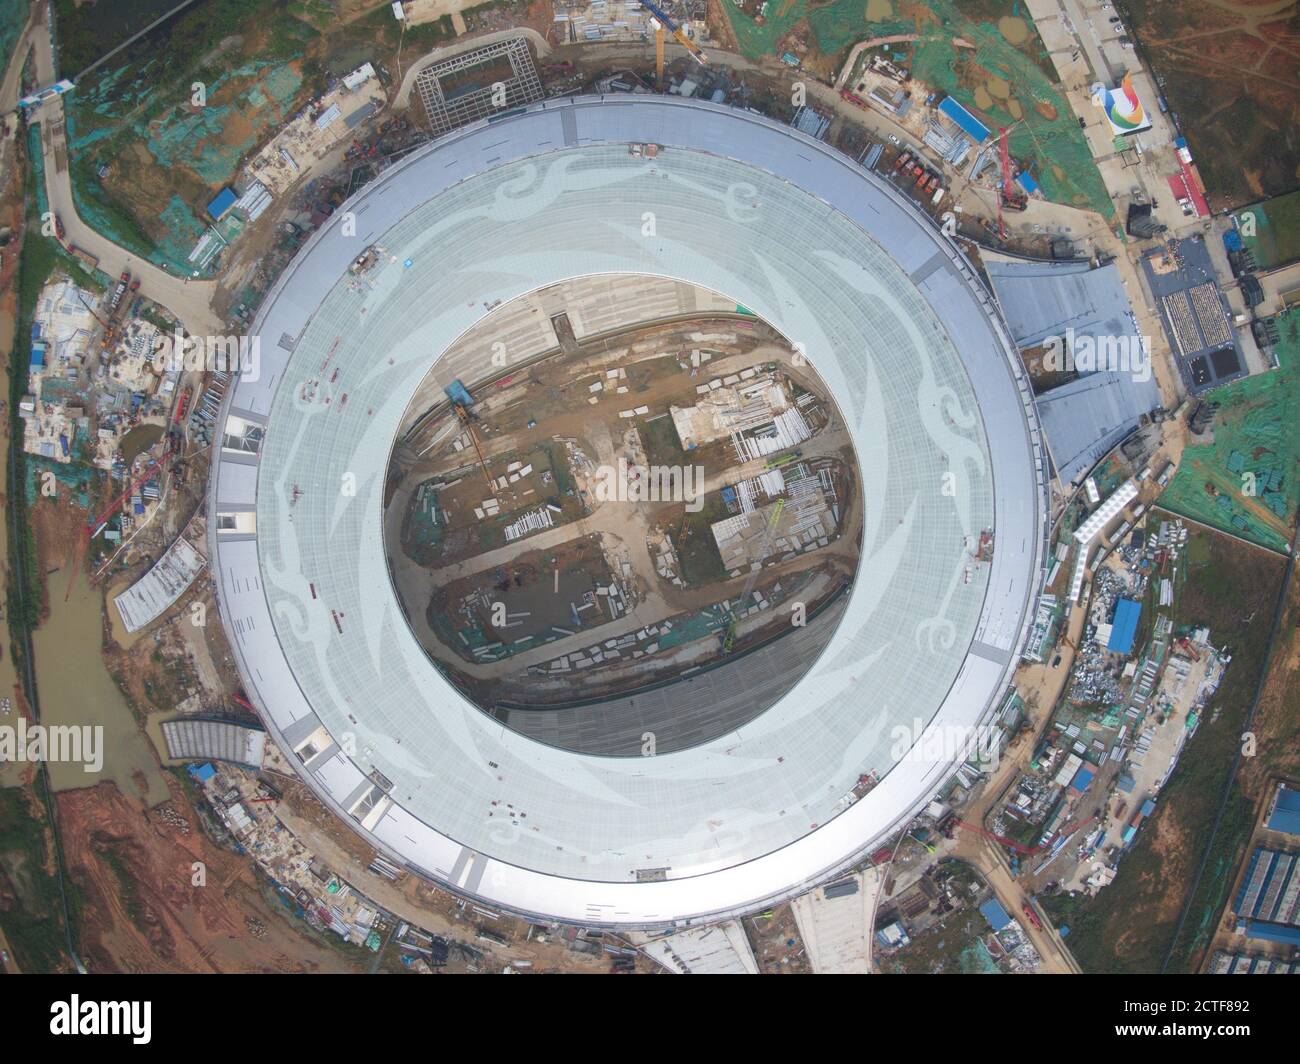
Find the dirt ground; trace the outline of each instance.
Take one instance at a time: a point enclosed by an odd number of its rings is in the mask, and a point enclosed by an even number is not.
[[[71,878],[82,899],[81,927],[83,960],[93,972],[340,972],[356,970],[359,963],[333,944],[310,936],[303,925],[290,923],[259,882],[250,859],[220,849],[204,836],[178,782],[169,778],[173,800],[151,811],[122,795],[112,783],[58,795],[59,820]],[[206,886],[192,886],[196,861],[205,866]]]
[[[812,969],[797,926],[792,907],[786,902],[763,914],[744,918],[742,924],[759,965],[760,974],[811,974]]]
[[[1297,76],[1296,50],[1300,35],[1294,4],[1225,2],[1204,0],[1170,4],[1149,0],[1131,0],[1127,7],[1132,29],[1163,88],[1168,104],[1183,126],[1205,182],[1212,208],[1219,210],[1293,188],[1300,168],[1300,144],[1295,133],[1300,115],[1300,80]]]

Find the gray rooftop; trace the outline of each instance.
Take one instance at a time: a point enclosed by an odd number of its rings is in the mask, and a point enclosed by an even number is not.
[[[1122,278],[1113,262],[1094,269],[1088,262],[1048,263],[989,260],[985,268],[1017,344],[1022,348],[1036,347],[1053,337],[1073,336],[1076,352],[1081,342],[1101,342],[1093,347],[1112,352],[1117,341],[1130,351],[1139,334]],[[1139,425],[1140,418],[1161,405],[1162,399],[1147,356],[1145,369],[1134,370],[1130,364],[1093,370],[1038,397],[1037,407],[1057,475],[1064,485],[1079,479]]]
[[[1078,378],[1037,398],[1038,412],[1058,476],[1063,484],[1074,482],[1086,473],[1112,449],[1138,427],[1141,416],[1161,405],[1161,396],[1154,378],[1139,383],[1127,372],[1098,371]]]
[[[1012,262],[992,260],[986,262],[985,267],[1014,340],[1022,348],[1035,346],[1050,336],[1063,335],[1072,328],[1076,334],[1096,337],[1126,335],[1136,331],[1136,325],[1118,268],[1113,262],[1095,269],[1087,262]]]

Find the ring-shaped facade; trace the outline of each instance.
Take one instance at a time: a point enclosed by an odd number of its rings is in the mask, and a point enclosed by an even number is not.
[[[550,101],[461,130],[418,151],[353,197],[305,245],[265,300],[254,326],[261,354],[229,388],[220,414],[209,500],[212,568],[221,614],[249,696],[273,736],[317,794],[392,860],[457,892],[531,916],[599,926],[655,927],[750,909],[796,892],[850,864],[930,799],[1000,704],[1022,647],[1043,571],[1047,470],[1028,382],[996,309],[967,261],[934,223],[882,181],[823,144],[754,114],[693,101],[623,96]],[[471,350],[452,364],[439,356],[498,304],[554,283],[599,273],[662,275],[723,293],[770,322],[806,354],[840,407],[857,449],[864,513],[860,568],[835,632],[809,672],[773,706],[739,729],[694,748],[640,758],[581,756],[516,734],[460,696],[422,651],[397,604],[383,542],[385,470],[406,405],[429,370],[473,388],[501,369]],[[700,709],[686,678],[677,685],[684,715]],[[379,257],[364,273],[349,268],[368,247]]]

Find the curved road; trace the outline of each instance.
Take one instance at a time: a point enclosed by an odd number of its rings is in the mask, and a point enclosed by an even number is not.
[[[112,278],[127,270],[141,282],[140,294],[163,306],[179,318],[191,334],[208,335],[222,332],[221,324],[211,307],[217,283],[177,277],[106,238],[81,220],[76,212],[72,194],[62,96],[57,96],[30,110],[27,122],[40,124],[46,194],[50,209],[58,215],[66,231],[65,245],[73,245],[99,259],[99,268]],[[25,53],[32,51],[39,86],[53,84],[56,73],[46,5],[37,3],[15,51],[0,92],[0,108],[16,100]]]

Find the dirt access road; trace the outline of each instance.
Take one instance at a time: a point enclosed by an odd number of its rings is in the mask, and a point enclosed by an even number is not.
[[[1016,688],[1026,700],[1033,733],[1024,735],[1001,758],[995,771],[961,812],[962,820],[981,825],[1007,787],[1029,764],[1037,736],[1051,719],[1053,711],[1067,684],[1076,648],[1081,637],[1087,610],[1076,606],[1070,613],[1066,633],[1059,644],[1061,663],[1054,668],[1049,664],[1024,666],[1016,676]],[[1035,908],[1044,927],[1036,929],[1024,914],[1022,906],[1032,901],[1014,877],[1001,847],[973,830],[959,828],[951,855],[967,861],[982,874],[1007,912],[1016,918],[1042,958],[1045,970],[1057,974],[1082,974],[1082,969],[1042,911]]]

